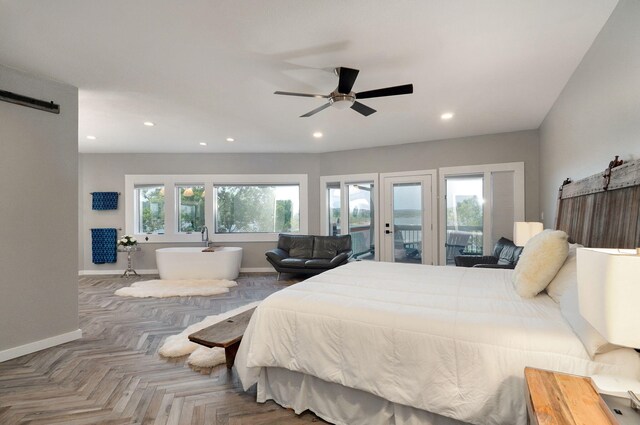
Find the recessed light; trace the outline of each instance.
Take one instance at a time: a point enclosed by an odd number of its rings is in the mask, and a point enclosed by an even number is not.
[[[205,142],[200,142],[199,145],[203,146],[207,146],[207,143]]]
[[[323,137],[323,133],[321,132],[314,132],[313,135],[314,138],[319,138]]]
[[[90,140],[96,140],[96,136],[91,135],[87,135],[86,138]]]
[[[233,138],[229,137],[225,139],[227,140],[225,141],[229,142],[233,142],[236,140]]]
[[[446,113],[444,113],[441,115],[441,119],[444,120],[448,120],[452,118],[453,118],[454,114],[450,112]]]
[[[153,122],[147,121],[143,123],[145,126],[152,127],[155,125]]]

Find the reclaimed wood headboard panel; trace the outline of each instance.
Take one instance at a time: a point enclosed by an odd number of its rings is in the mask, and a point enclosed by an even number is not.
[[[555,228],[567,232],[571,242],[579,243],[588,247],[611,248],[633,248],[640,247],[640,160],[635,160],[575,182],[564,184],[559,191],[557,212]]]

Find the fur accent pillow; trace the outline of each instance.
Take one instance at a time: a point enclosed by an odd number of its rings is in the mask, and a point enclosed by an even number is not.
[[[562,266],[566,259],[568,254],[568,236],[564,231],[549,230],[546,230],[533,237],[527,242],[516,266],[512,278],[515,285],[516,292],[523,298],[532,298],[545,289],[557,273]]]

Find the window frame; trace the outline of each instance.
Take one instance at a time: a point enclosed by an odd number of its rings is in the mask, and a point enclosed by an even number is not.
[[[266,187],[289,186],[298,186],[298,191],[299,215],[301,215],[301,195],[300,197],[301,188],[299,184],[289,183],[252,183],[248,184],[244,183],[241,184],[237,183],[220,183],[218,182],[213,184],[213,190],[215,194],[214,205],[214,213],[212,225],[210,228],[210,233],[216,234],[216,237],[225,237],[229,235],[252,235],[254,238],[257,235],[276,235],[276,241],[277,239],[277,235],[281,232],[216,232],[217,217],[215,215],[217,211],[217,189],[220,187]],[[299,229],[296,231],[286,232],[293,234],[301,234],[302,223],[301,216],[299,219]]]
[[[438,169],[439,181],[439,230],[438,265],[446,265],[446,251],[444,247],[446,239],[446,231],[444,223],[446,223],[446,177],[483,176],[483,195],[484,199],[483,208],[483,255],[490,255],[493,249],[492,242],[492,218],[493,208],[492,201],[493,197],[492,172],[514,172],[514,221],[525,221],[525,185],[524,162],[512,162],[510,163],[503,163],[448,167],[442,167]]]
[[[133,229],[140,229],[140,198],[138,189],[144,188],[157,187],[162,187],[165,192],[164,197],[165,211],[166,209],[166,188],[163,183],[138,183],[134,185],[133,192]],[[166,233],[166,212],[163,228],[164,227]],[[133,234],[132,232],[127,234]],[[142,234],[141,232],[136,234]]]
[[[349,194],[347,188],[349,184],[368,183],[374,183],[374,188],[372,192],[373,198],[373,204],[375,217],[372,224],[379,230],[374,232],[374,236],[375,252],[374,261],[380,261],[380,216],[379,212],[380,202],[380,186],[379,173],[364,173],[362,174],[322,176],[320,178],[320,227],[322,235],[330,235],[330,230],[328,224],[328,209],[329,203],[327,186],[330,184],[340,185],[341,194],[341,226],[346,226],[341,228],[341,235],[349,234],[348,218]]]
[[[214,228],[215,223],[216,199],[214,187],[224,185],[299,185],[300,225],[299,234],[308,234],[308,174],[267,174],[243,175],[193,174],[191,175],[125,175],[125,197],[124,201],[125,215],[125,233],[134,235],[140,243],[193,243],[202,242],[200,232],[188,234],[178,232],[178,199],[176,195],[176,187],[184,185],[204,185],[206,193],[211,195],[205,197],[205,225],[209,230],[209,240],[213,242],[273,242],[278,240],[278,233],[215,233]],[[136,229],[135,225],[136,215],[135,185],[163,184],[165,188],[165,235],[135,233]],[[173,195],[167,196],[170,190]]]
[[[206,185],[202,182],[198,183],[176,183],[173,189],[173,195],[175,198],[175,209],[176,207],[175,217],[176,219],[174,223],[175,227],[174,231],[178,234],[189,234],[200,233],[200,231],[192,231],[191,233],[185,232],[180,230],[181,225],[180,220],[181,211],[180,209],[181,205],[180,200],[180,193],[179,188],[202,186],[206,194]],[[206,206],[206,195],[204,198],[205,201],[204,212],[205,227],[206,225],[206,217],[207,213]],[[166,188],[165,191],[166,194]]]

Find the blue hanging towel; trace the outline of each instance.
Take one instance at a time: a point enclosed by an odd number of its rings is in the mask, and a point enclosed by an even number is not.
[[[93,195],[92,208],[94,210],[114,210],[118,208],[118,202],[119,192],[93,192],[92,195]]]
[[[113,228],[96,228],[91,229],[92,239],[92,260],[94,264],[116,263],[117,259],[117,229]]]

